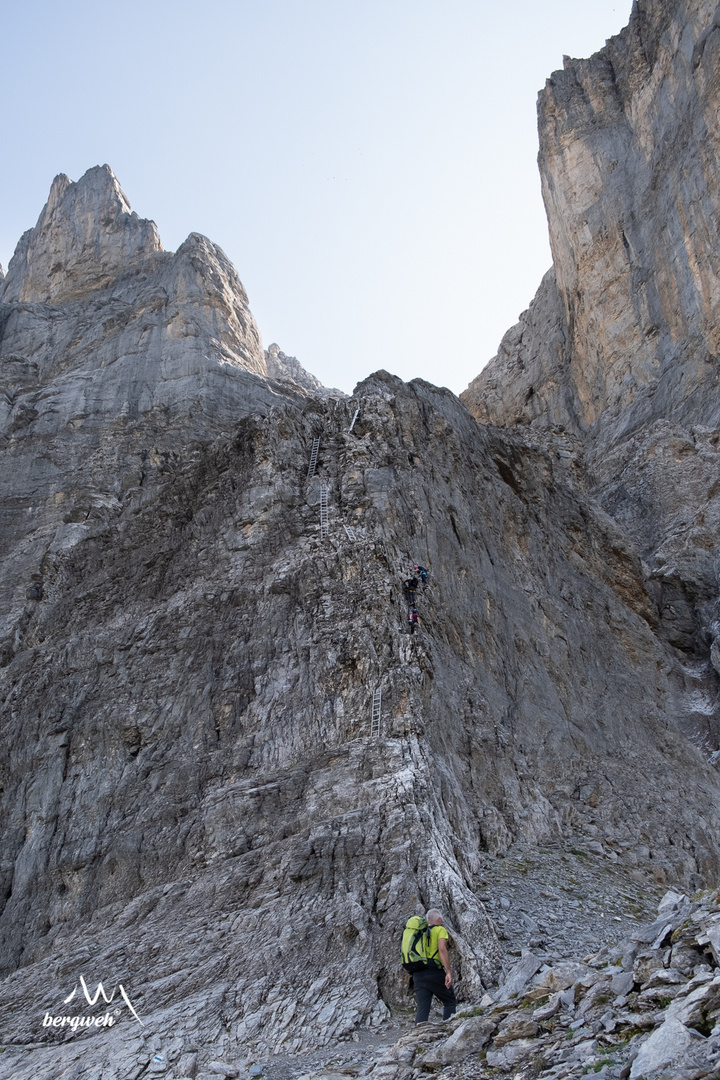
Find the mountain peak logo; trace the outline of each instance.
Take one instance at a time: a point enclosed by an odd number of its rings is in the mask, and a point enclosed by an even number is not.
[[[78,1028],[101,1027],[111,1027],[115,1022],[115,1018],[107,1010],[104,1016],[56,1016],[46,1013],[42,1023],[44,1027],[70,1028],[74,1033]],[[117,992],[139,1025],[144,1026],[123,985],[119,983],[108,996],[102,983],[98,983],[95,993],[91,994],[84,977],[80,975],[80,984],[85,1000],[89,1006],[94,1007],[100,999],[107,1005],[113,1003]],[[68,1004],[76,997],[78,990],[77,984],[68,996],[63,1000],[63,1004]],[[115,1015],[119,1015],[120,1010],[115,1008]]]

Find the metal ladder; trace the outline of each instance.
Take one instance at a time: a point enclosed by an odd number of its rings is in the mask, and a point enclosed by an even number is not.
[[[380,733],[382,695],[382,689],[379,687],[373,691],[371,719],[370,737],[375,738],[379,737]]]
[[[351,526],[343,525],[347,538],[351,541],[356,541],[357,537],[354,528]]]
[[[323,483],[320,488],[320,538],[323,539],[329,535],[329,524],[328,501],[329,488]]]
[[[349,428],[349,432],[351,432],[354,426],[355,422],[358,417],[359,413],[359,407],[355,412],[351,423]]]
[[[315,474],[318,458],[320,441],[320,437],[315,437],[313,440],[307,475],[307,480],[311,479]]]

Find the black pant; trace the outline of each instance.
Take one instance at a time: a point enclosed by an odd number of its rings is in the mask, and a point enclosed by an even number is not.
[[[445,972],[441,969],[428,969],[413,974],[413,981],[417,1006],[416,1017],[416,1023],[427,1021],[429,1016],[431,1004],[433,995],[443,1003],[443,1020],[449,1019],[456,1012],[456,1000],[452,985],[449,989],[445,987]]]

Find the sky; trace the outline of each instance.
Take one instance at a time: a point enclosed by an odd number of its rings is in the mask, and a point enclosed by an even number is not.
[[[537,165],[536,97],[564,56],[590,56],[627,23],[631,0],[514,0],[282,0],[127,0],[121,5],[103,0],[1,0],[0,62],[4,78],[3,168],[0,172],[0,261],[5,268],[22,232],[36,222],[54,176],[62,171],[75,180],[94,164],[110,164],[135,211],[156,221],[165,249],[174,251],[191,231],[203,233],[222,247],[238,269],[266,347],[274,341],[326,384],[346,391],[379,367],[408,380],[418,376],[459,393],[495,353],[501,338],[528,305],[551,261]]]

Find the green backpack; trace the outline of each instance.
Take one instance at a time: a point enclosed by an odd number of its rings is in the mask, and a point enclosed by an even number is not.
[[[429,928],[426,919],[421,916],[413,916],[407,920],[402,936],[400,964],[410,974],[426,969],[428,962],[426,956],[426,948],[429,936]]]

